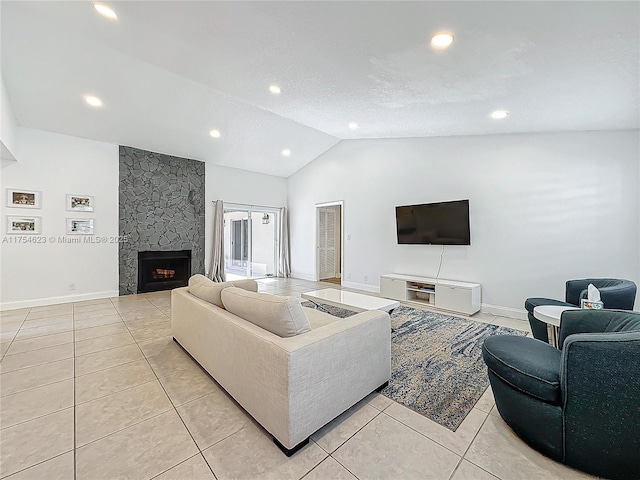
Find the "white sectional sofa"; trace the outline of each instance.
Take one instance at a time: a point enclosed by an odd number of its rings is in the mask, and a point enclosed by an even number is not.
[[[368,311],[343,319],[312,309],[301,307],[298,299],[255,293],[256,282],[246,281],[238,285],[253,292],[222,284],[207,285],[203,278],[192,278],[189,286],[172,291],[172,332],[175,339],[237,402],[273,436],[276,443],[289,456],[306,444],[313,433],[388,381],[390,377],[390,318],[386,312]],[[281,336],[262,327],[281,332]],[[234,314],[230,310],[245,316],[248,320]]]

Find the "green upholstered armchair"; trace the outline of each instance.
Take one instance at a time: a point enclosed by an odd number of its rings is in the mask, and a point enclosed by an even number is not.
[[[607,478],[636,480],[640,478],[640,313],[614,310],[573,310],[562,313],[559,341],[562,346],[560,350],[536,339],[512,336],[496,336],[488,338],[483,345],[483,355],[499,413],[516,434],[532,447],[555,460],[589,473]]]

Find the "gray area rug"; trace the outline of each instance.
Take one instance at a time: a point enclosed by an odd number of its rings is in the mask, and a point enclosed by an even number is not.
[[[388,386],[381,393],[453,431],[457,429],[489,385],[487,370],[481,355],[481,348],[485,339],[493,335],[526,335],[521,331],[487,324],[449,315],[400,306],[391,314],[392,336],[392,375]],[[353,315],[352,311],[327,305],[317,305],[319,309],[341,318]],[[312,302],[304,302],[303,305],[313,307]]]

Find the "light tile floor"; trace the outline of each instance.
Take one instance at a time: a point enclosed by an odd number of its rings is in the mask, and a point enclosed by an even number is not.
[[[313,435],[309,445],[289,459],[274,446],[271,437],[172,340],[170,325],[170,292],[163,292],[2,312],[0,319],[1,348],[0,377],[0,478],[21,479],[215,479],[390,479],[565,479],[589,477],[545,458],[521,442],[498,416],[490,390],[486,392],[455,433],[378,394],[372,394]],[[292,279],[260,279],[260,291],[298,296],[303,292],[337,285]],[[523,329],[529,328],[524,321],[479,314],[473,319]]]

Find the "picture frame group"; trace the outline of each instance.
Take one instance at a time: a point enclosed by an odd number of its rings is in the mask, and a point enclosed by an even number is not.
[[[6,188],[6,206],[10,208],[23,209],[42,209],[42,192],[29,189]],[[14,235],[37,234],[42,234],[42,217],[29,215],[6,215],[6,233]],[[66,194],[66,210],[70,212],[85,213],[94,213],[94,196],[77,194]],[[66,235],[94,235],[94,218],[66,218]]]

